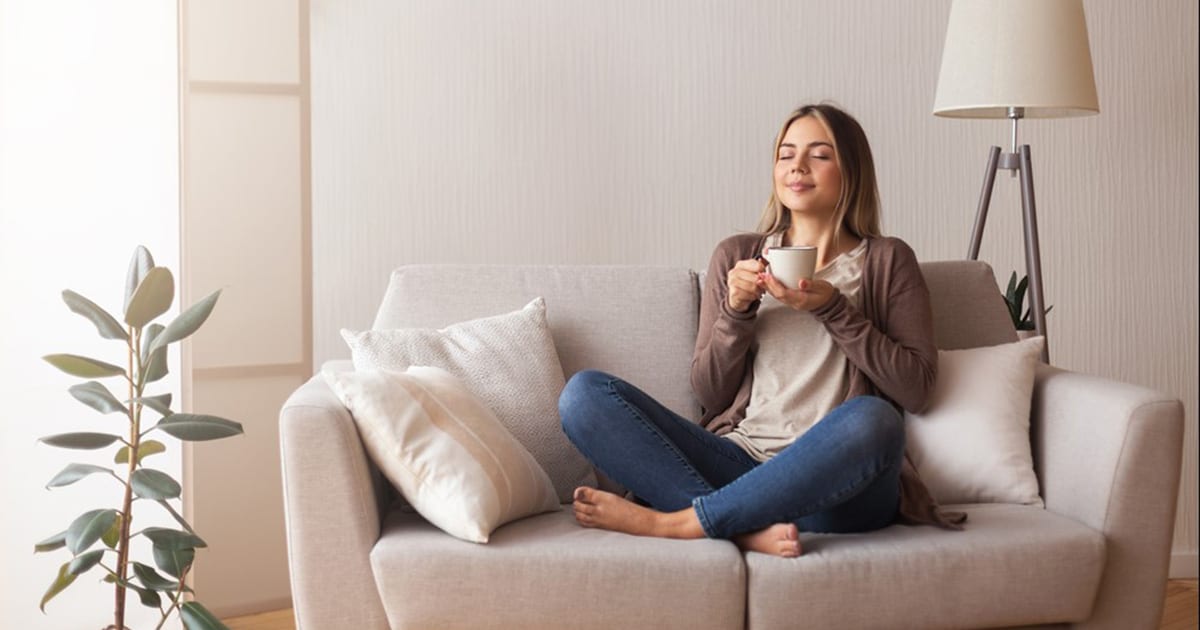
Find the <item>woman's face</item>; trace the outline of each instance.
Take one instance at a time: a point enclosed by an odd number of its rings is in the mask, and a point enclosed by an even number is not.
[[[784,206],[793,211],[833,216],[841,191],[842,177],[832,138],[822,123],[815,116],[805,116],[792,122],[785,133],[778,150],[774,172],[775,194]]]

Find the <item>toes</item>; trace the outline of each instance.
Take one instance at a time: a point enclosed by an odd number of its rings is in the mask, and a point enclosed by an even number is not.
[[[573,496],[575,502],[580,503],[593,504],[597,502],[597,491],[591,487],[581,486],[574,491]]]

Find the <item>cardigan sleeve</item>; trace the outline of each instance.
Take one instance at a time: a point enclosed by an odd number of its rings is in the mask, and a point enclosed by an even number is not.
[[[711,258],[701,296],[699,325],[690,376],[692,388],[703,408],[705,421],[730,407],[733,403],[749,367],[749,357],[754,338],[755,324],[759,302],[754,302],[746,312],[734,311],[728,304],[727,274],[737,262],[740,251],[739,241],[746,238],[735,236],[723,240],[716,248]]]
[[[918,413],[927,407],[937,373],[937,351],[934,338],[930,296],[915,255],[909,247],[898,239],[879,239],[871,245],[882,249],[863,269],[873,276],[864,279],[863,301],[873,300],[878,326],[839,292],[827,303],[814,312],[851,363],[863,373],[879,391],[909,412]]]

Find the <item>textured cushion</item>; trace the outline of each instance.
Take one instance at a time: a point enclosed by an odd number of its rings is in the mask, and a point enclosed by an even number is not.
[[[537,297],[520,311],[455,324],[439,330],[415,328],[354,332],[343,330],[342,335],[350,346],[356,370],[388,368],[402,371],[411,365],[436,366],[454,374],[495,413],[501,422],[534,457],[550,477],[560,501],[568,502],[575,486],[595,484],[590,465],[568,440],[561,430],[556,401],[566,382],[547,326],[543,299]]]
[[[933,527],[896,525],[866,534],[800,534],[803,556],[788,560],[756,553],[746,553],[748,580],[748,627],[757,630],[792,628],[850,628],[865,630],[876,628],[982,628],[1080,621],[1089,618],[1106,557],[1104,535],[1073,520],[1036,507],[1005,504],[947,506],[970,514],[964,531],[948,531]]]
[[[909,456],[934,498],[941,503],[1001,502],[1042,505],[1031,454],[1029,423],[1034,376],[1045,338],[1035,337],[1020,342],[970,349],[939,352],[939,373],[928,409],[922,414],[906,414],[907,446]]]
[[[465,540],[484,544],[495,527],[526,516],[559,509],[559,503],[550,479],[538,464],[474,395],[455,376],[436,368],[414,366],[401,373],[384,369],[324,374],[342,403],[351,411],[371,459],[419,513],[447,533]]]
[[[699,419],[699,407],[690,389],[690,365],[696,337],[699,295],[694,273],[685,268],[648,266],[458,265],[412,265],[394,270],[372,328],[442,327],[452,323],[518,309],[536,296],[543,296],[547,307],[547,318],[563,370],[567,377],[582,369],[596,369],[615,374],[632,383],[684,417]]]
[[[937,348],[949,350],[994,345],[1016,341],[1016,332],[990,266],[982,261],[959,260],[921,263],[920,267],[930,292]]]
[[[578,526],[569,510],[522,519],[496,530],[487,546],[471,545],[444,535],[414,514],[390,513],[370,560],[391,627],[395,630],[436,628],[440,630],[466,629],[571,628],[575,630],[629,628],[697,630],[743,628],[747,577],[741,554],[731,542],[719,540],[673,540],[633,536]]]

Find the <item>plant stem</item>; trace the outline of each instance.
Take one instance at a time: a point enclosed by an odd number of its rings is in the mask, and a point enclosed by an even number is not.
[[[185,580],[190,569],[190,566],[183,569],[178,579],[178,589],[171,599],[172,603],[163,614],[162,619],[154,630],[160,630],[172,612],[180,606],[180,601],[184,595]]]
[[[136,471],[138,460],[139,431],[141,404],[133,401],[141,396],[143,386],[140,376],[142,369],[139,349],[140,343],[141,329],[130,326],[128,354],[130,438],[129,442],[128,475],[126,479],[118,551],[117,575],[118,579],[115,590],[115,625],[117,629],[125,628],[124,622],[127,588],[124,584],[127,577],[129,560],[130,532],[132,517],[132,476]],[[138,377],[136,385],[133,378],[136,366]]]

